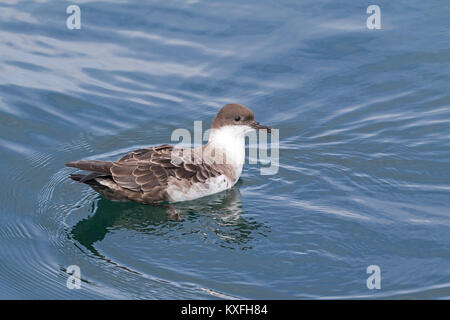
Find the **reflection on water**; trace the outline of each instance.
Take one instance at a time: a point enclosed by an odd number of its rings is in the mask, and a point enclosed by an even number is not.
[[[183,224],[194,225],[201,220],[202,225],[207,220],[208,228],[201,230],[206,238],[215,235],[216,240],[221,247],[233,249],[237,248],[244,249],[251,249],[251,243],[253,236],[256,232],[261,235],[268,232],[268,228],[261,223],[256,221],[252,218],[242,218],[243,211],[239,189],[240,181],[235,187],[229,190],[194,201],[176,204],[175,207],[180,214],[181,220],[176,222],[168,216],[168,208],[128,202],[114,202],[99,196],[92,204],[91,216],[78,222],[70,232],[70,236],[96,256],[103,257],[95,247],[95,243],[102,241],[112,230],[126,229],[145,234],[156,235],[163,237],[175,231],[187,232],[187,229],[183,230]]]

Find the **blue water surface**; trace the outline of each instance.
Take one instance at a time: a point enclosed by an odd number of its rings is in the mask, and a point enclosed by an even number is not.
[[[395,0],[359,1],[276,0],[72,1],[30,1],[8,0],[0,2],[0,202],[0,299],[236,299],[405,298],[450,299],[450,1]],[[280,166],[276,175],[260,175],[261,164],[246,164],[240,182],[232,190],[192,202],[176,204],[184,221],[169,220],[166,209],[130,203],[114,203],[102,198],[89,188],[66,178],[74,170],[63,166],[67,161],[79,159],[114,159],[135,148],[171,142],[171,133],[178,128],[193,130],[195,120],[203,120],[205,130],[220,107],[229,102],[243,103],[254,111],[258,121],[280,129]],[[366,8],[372,3],[381,7],[381,29],[368,30]],[[67,7],[75,3],[81,8],[81,30],[66,27]],[[366,283],[369,265],[378,265],[381,271],[381,289],[369,290]],[[67,289],[67,267],[79,265],[82,280],[80,289]]]

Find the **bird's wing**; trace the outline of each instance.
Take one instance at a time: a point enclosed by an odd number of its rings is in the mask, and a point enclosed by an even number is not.
[[[187,158],[182,156],[182,150],[174,151],[173,147],[168,145],[136,150],[130,153],[118,160],[112,163],[111,171],[114,181],[122,187],[134,191],[148,193],[160,190],[167,187],[169,178],[172,177],[178,180],[188,181],[192,183],[202,182],[211,177],[219,176],[221,173],[205,163],[194,163],[194,156],[192,155]]]
[[[140,149],[132,151],[124,156],[118,160],[119,162],[132,159],[139,160],[151,158],[153,153],[169,153],[173,150],[173,146],[166,144],[158,146],[157,146]]]

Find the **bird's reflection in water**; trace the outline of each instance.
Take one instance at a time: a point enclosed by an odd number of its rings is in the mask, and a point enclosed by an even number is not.
[[[77,223],[71,230],[71,237],[95,255],[105,259],[96,249],[94,244],[104,239],[107,234],[113,230],[125,229],[160,237],[175,236],[181,241],[180,235],[186,235],[194,233],[203,235],[204,239],[229,249],[252,249],[251,242],[256,236],[265,236],[269,228],[257,221],[252,217],[244,217],[239,189],[239,184],[230,190],[214,195],[193,201],[180,203],[174,205],[181,217],[181,221],[175,221],[169,217],[167,208],[144,205],[129,202],[123,203],[110,201],[101,197],[93,204],[91,216]]]

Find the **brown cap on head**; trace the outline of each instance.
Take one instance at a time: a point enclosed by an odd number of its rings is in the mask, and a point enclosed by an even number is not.
[[[254,113],[249,109],[239,104],[228,104],[222,107],[214,119],[211,128],[213,129],[217,129],[223,126],[244,125],[250,126],[255,129],[267,129],[270,133],[270,128],[265,126],[261,125],[254,120]]]

